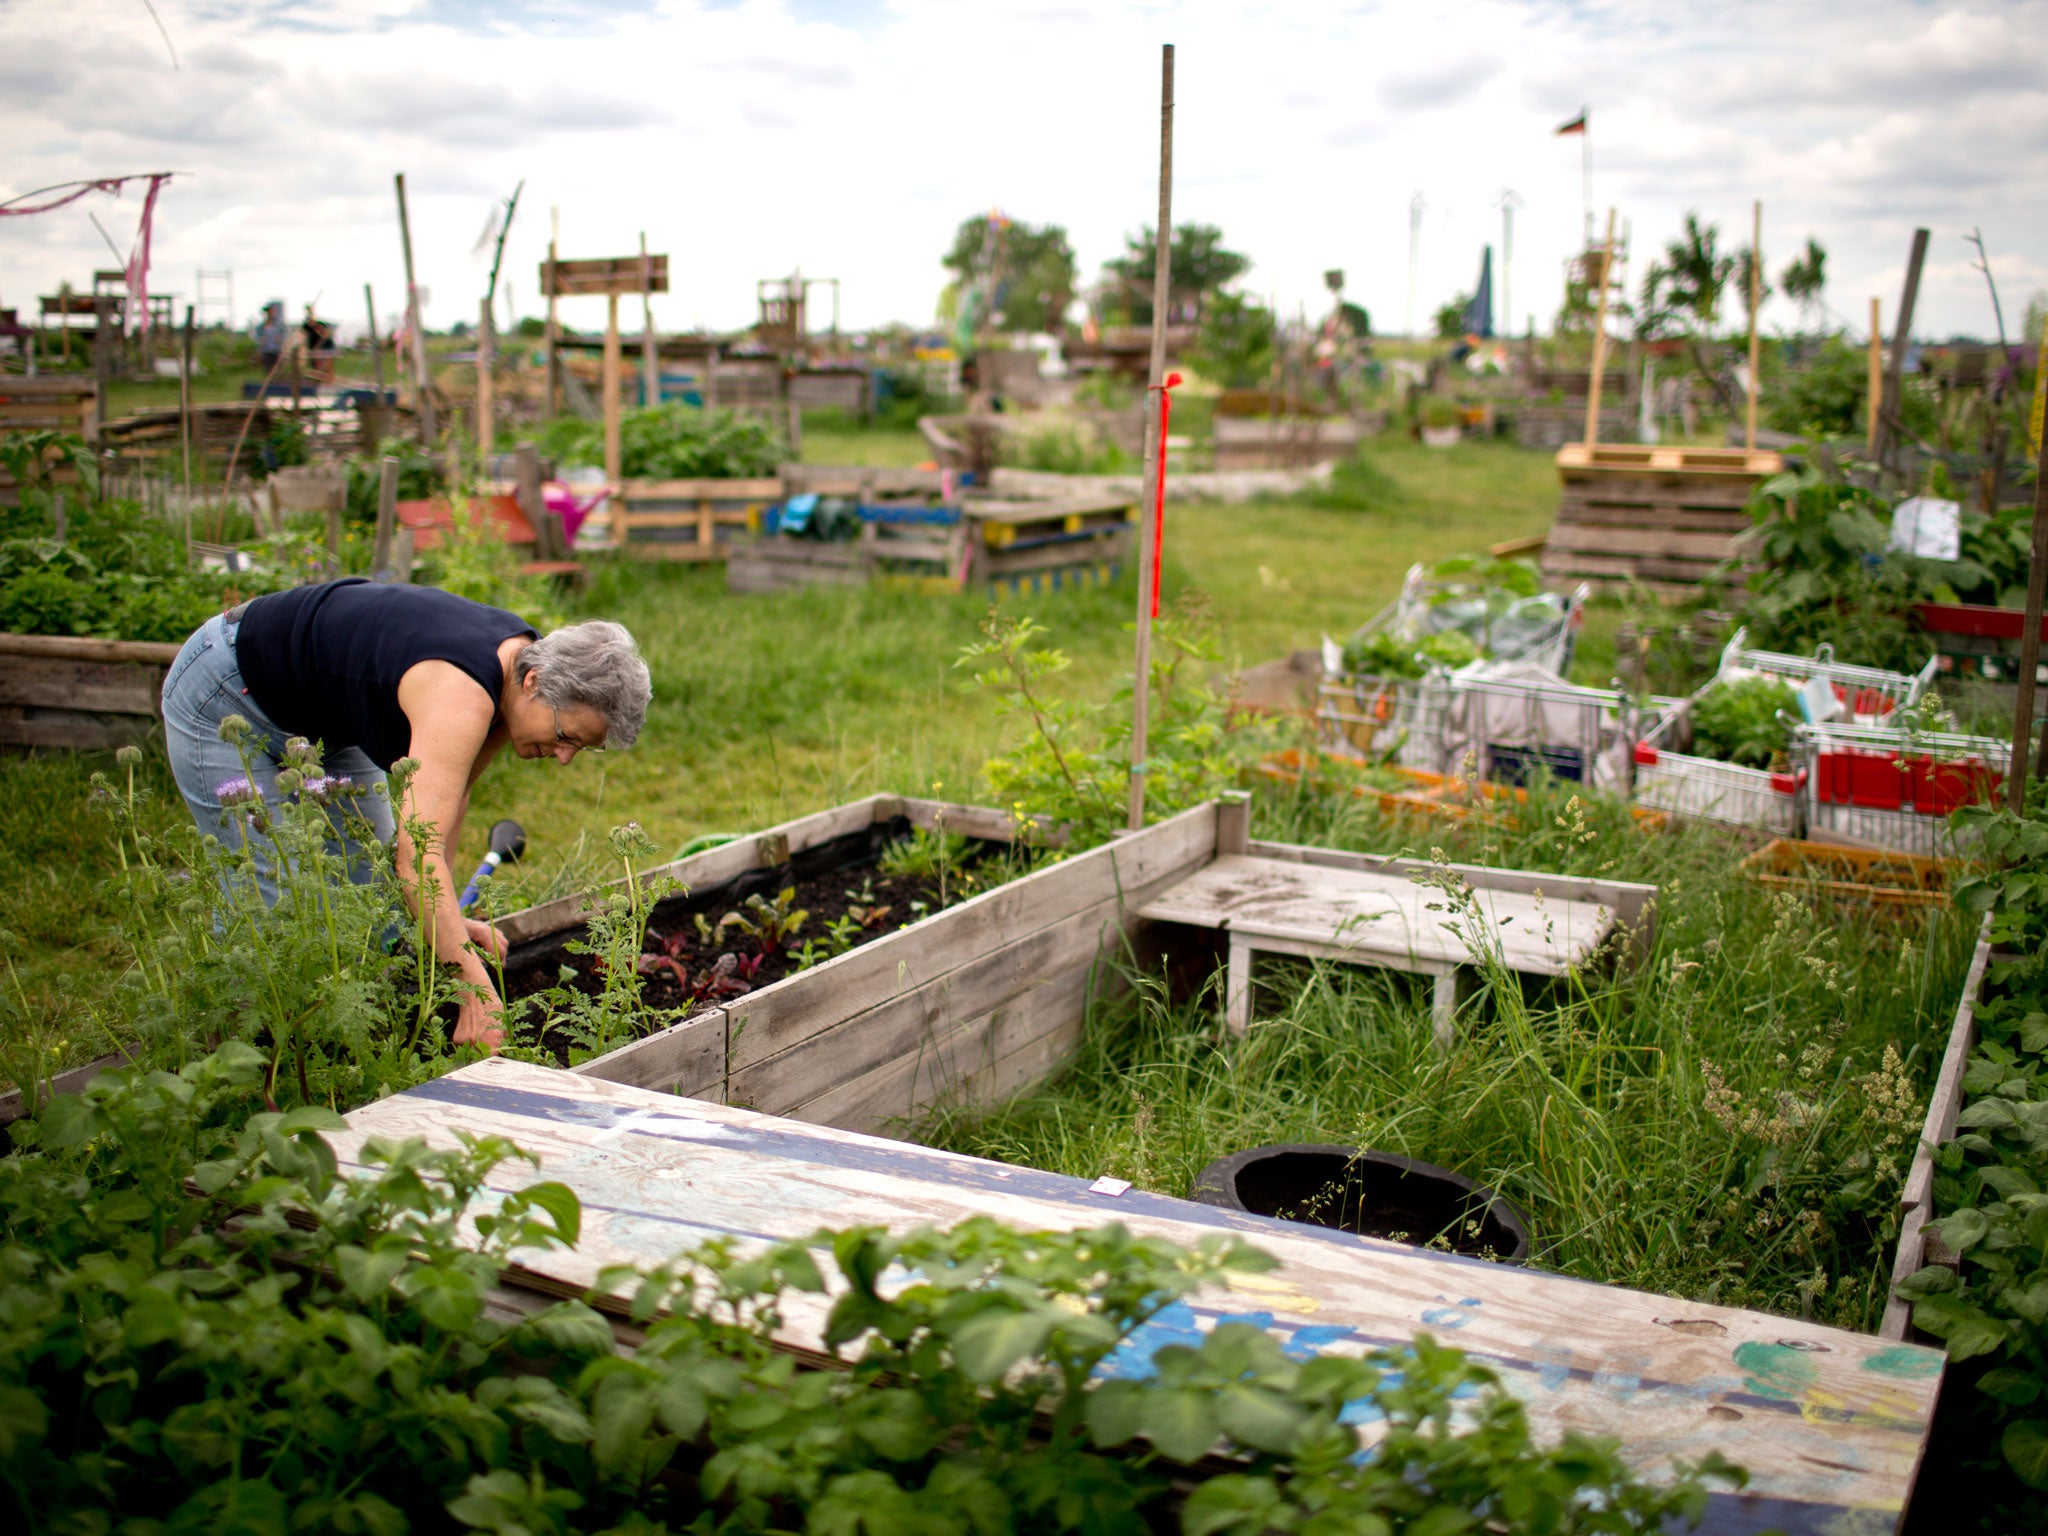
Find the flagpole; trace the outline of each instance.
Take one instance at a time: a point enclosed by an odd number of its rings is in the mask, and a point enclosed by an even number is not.
[[[1580,135],[1582,139],[1582,201],[1585,245],[1590,249],[1593,239],[1594,228],[1591,189],[1592,174],[1591,159],[1590,117],[1588,108],[1582,106]]]

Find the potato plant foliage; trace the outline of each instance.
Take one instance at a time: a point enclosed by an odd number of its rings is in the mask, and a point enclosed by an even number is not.
[[[846,1230],[773,1247],[714,1241],[654,1271],[601,1276],[602,1303],[631,1326],[618,1339],[593,1297],[522,1310],[492,1294],[498,1269],[519,1251],[575,1244],[582,1214],[571,1190],[543,1180],[473,1203],[495,1169],[524,1155],[501,1139],[465,1137],[455,1151],[371,1141],[346,1175],[321,1133],[341,1123],[324,1107],[253,1113],[267,1064],[252,1048],[233,1042],[175,1072],[119,1071],[44,1110],[37,1147],[0,1161],[0,1485],[21,1528],[73,1533],[498,1532],[872,1533],[1139,1532],[1654,1532],[1699,1518],[1707,1479],[1741,1480],[1718,1462],[1656,1489],[1631,1475],[1611,1443],[1577,1437],[1537,1448],[1518,1404],[1480,1367],[1423,1336],[1403,1350],[1301,1360],[1246,1323],[1132,1362],[1133,1331],[1206,1281],[1271,1261],[1221,1234],[1188,1249],[1125,1232],[1016,1233],[979,1217],[949,1231]],[[771,1342],[784,1309],[802,1293],[828,1295],[829,1368],[806,1367]],[[1215,1473],[1188,1492],[1189,1467]]]
[[[2039,1490],[2048,1490],[2048,1076],[2048,806],[2037,792],[2025,817],[2004,808],[1964,808],[1955,820],[1981,832],[1992,868],[1958,885],[1956,900],[1967,908],[1991,914],[1991,939],[2003,949],[1988,968],[1984,1001],[1976,1013],[1980,1040],[1967,1068],[1956,1136],[1937,1152],[1935,1194],[1942,1215],[1927,1230],[1958,1257],[1953,1268],[1930,1265],[1905,1284],[1916,1326],[1944,1341],[1952,1361],[1971,1362],[1971,1461],[1985,1478],[1985,1508],[2039,1511]]]

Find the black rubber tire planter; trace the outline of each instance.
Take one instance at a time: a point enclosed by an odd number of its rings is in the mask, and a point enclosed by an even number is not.
[[[1519,1264],[1527,1259],[1532,1242],[1526,1220],[1514,1206],[1490,1189],[1447,1169],[1392,1154],[1328,1144],[1279,1144],[1242,1151],[1211,1162],[1198,1176],[1190,1197],[1201,1203],[1423,1246],[1440,1236],[1454,1252]]]

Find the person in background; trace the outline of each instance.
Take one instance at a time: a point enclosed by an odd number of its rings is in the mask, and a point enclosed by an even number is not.
[[[265,304],[262,321],[254,331],[261,366],[267,380],[276,369],[285,351],[288,339],[283,302],[275,300]]]
[[[425,903],[433,958],[456,966],[477,991],[463,1000],[452,1040],[494,1051],[503,1038],[502,1007],[482,957],[504,955],[503,940],[486,925],[461,917],[451,865],[474,783],[507,746],[520,758],[570,763],[579,752],[631,746],[642,727],[651,697],[650,676],[631,635],[615,622],[589,621],[542,636],[517,615],[436,589],[347,579],[260,596],[208,621],[187,640],[166,676],[161,703],[173,776],[201,832],[226,837],[238,805],[254,792],[275,805],[289,741],[299,736],[321,744],[323,772],[372,791],[402,757],[416,761],[401,819],[385,795],[355,795],[379,841],[396,844],[396,869],[416,914]],[[266,904],[277,900],[274,872],[258,845],[258,879]],[[369,864],[344,838],[344,856],[367,880]],[[413,847],[406,820],[430,827],[424,848]],[[431,892],[420,891],[422,865]]]

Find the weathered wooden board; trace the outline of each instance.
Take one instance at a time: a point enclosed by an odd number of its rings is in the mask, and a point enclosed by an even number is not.
[[[1404,965],[1411,960],[1455,965],[1476,962],[1473,939],[1515,971],[1554,976],[1585,962],[1616,924],[1613,909],[1595,902],[1494,889],[1474,890],[1472,918],[1486,925],[1485,937],[1450,931],[1447,923],[1471,920],[1445,910],[1444,891],[1401,876],[1247,856],[1224,856],[1144,905],[1140,914],[1153,920],[1229,931],[1235,937],[1277,940],[1333,948],[1360,962]]]
[[[855,1015],[891,1001],[956,969],[964,959],[1000,945],[1007,936],[1029,933],[1068,915],[1190,867],[1214,849],[1216,810],[1207,803],[1119,841],[1006,884],[920,922],[885,941],[863,946],[756,994],[734,1000],[727,1006],[731,1021],[730,1068],[734,1075]],[[946,943],[924,943],[921,937],[944,931]]]
[[[1110,1197],[1086,1182],[493,1059],[356,1111],[333,1141],[346,1169],[356,1167],[367,1137],[414,1137],[451,1147],[458,1132],[502,1135],[541,1157],[541,1168],[501,1165],[480,1205],[538,1178],[565,1181],[584,1200],[583,1239],[575,1251],[528,1254],[511,1281],[554,1293],[582,1293],[609,1264],[652,1265],[712,1236],[751,1241],[802,1239],[818,1229],[876,1223],[897,1230],[987,1215],[1028,1230],[1069,1229],[1118,1220],[1135,1231],[1190,1243],[1219,1230],[1239,1233],[1280,1260],[1275,1271],[1215,1288],[1168,1309],[1133,1338],[1140,1357],[1231,1320],[1255,1323],[1299,1351],[1361,1351],[1432,1332],[1492,1367],[1525,1403],[1539,1439],[1573,1430],[1615,1436],[1644,1475],[1665,1476],[1672,1462],[1719,1451],[1750,1471],[1746,1492],[1714,1495],[1702,1530],[1723,1536],[1775,1527],[1797,1536],[1894,1531],[1923,1449],[1943,1363],[1940,1353],[1758,1313],[1685,1302],[1192,1204],[1136,1190]],[[798,1296],[787,1305],[779,1342],[803,1356],[819,1357],[825,1300]]]

